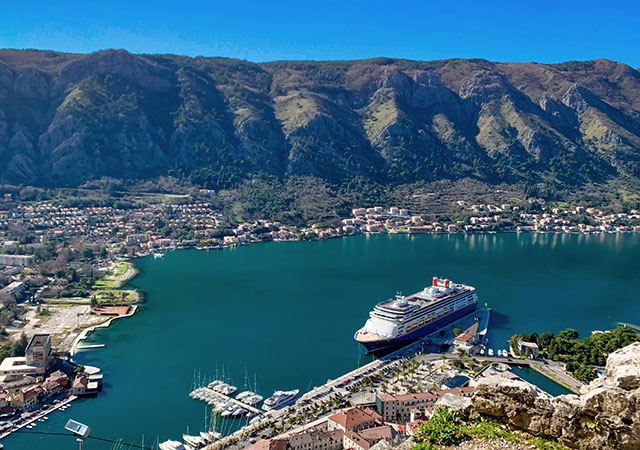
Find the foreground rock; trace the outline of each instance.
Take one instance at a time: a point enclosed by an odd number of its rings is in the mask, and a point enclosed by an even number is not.
[[[556,439],[568,447],[586,450],[616,449],[625,450],[640,449],[640,343],[635,343],[609,355],[605,375],[588,386],[583,396],[569,395],[553,397],[526,382],[517,380],[506,381],[502,378],[488,377],[480,383],[472,400],[471,414],[480,414],[492,416],[512,426],[533,434]]]

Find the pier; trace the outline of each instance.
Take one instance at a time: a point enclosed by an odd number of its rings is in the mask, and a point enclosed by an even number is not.
[[[95,344],[91,345],[86,345],[78,346],[77,345],[76,350],[91,349],[100,348],[104,348],[105,346],[105,344]]]
[[[265,412],[254,407],[244,403],[236,399],[221,393],[213,390],[207,387],[202,387],[192,391],[194,392],[198,391],[202,391],[206,392],[206,394],[214,396],[224,401],[229,402],[237,406],[247,410],[257,415],[261,415]]]

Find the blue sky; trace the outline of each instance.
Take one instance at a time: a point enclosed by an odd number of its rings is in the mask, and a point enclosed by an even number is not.
[[[607,58],[640,68],[640,3],[632,1],[495,0],[393,1],[320,1],[241,1],[169,1],[159,0],[99,1],[35,0],[24,2],[4,0],[0,9],[0,48],[34,48],[83,53],[109,48],[124,48],[135,53],[173,53],[194,56],[225,56],[259,62],[286,59],[355,59],[383,56],[425,60],[449,58],[483,58],[495,61],[528,61],[547,62]]]

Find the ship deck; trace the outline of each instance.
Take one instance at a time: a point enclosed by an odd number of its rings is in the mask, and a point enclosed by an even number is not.
[[[367,331],[363,331],[359,330],[355,335],[355,339],[359,342],[374,342],[385,339],[380,335],[379,334]]]
[[[404,312],[416,306],[423,308],[438,303],[455,296],[465,291],[472,290],[469,286],[458,284],[454,284],[451,286],[457,288],[456,290],[441,296],[433,298],[425,298],[424,293],[420,291],[405,297],[405,298],[409,303],[405,306],[396,306],[396,299],[389,299],[378,304],[377,306],[400,312]]]

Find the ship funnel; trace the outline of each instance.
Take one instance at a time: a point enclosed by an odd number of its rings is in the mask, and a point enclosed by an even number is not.
[[[438,285],[438,279],[437,277],[433,277],[433,281],[432,285],[433,287],[437,287]]]
[[[444,284],[444,286],[447,290],[450,286],[450,281],[449,279],[445,279]]]

